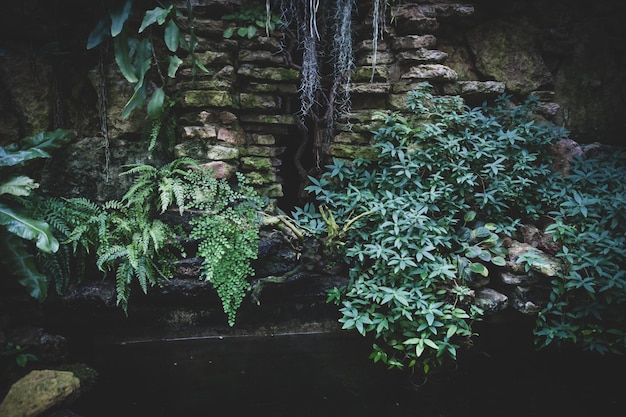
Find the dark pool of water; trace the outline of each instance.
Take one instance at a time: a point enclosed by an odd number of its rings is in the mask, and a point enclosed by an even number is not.
[[[562,352],[536,352],[515,340],[460,355],[457,368],[433,377],[425,386],[416,390],[406,375],[389,371],[368,361],[369,345],[361,337],[345,333],[313,334],[187,339],[120,344],[101,344],[83,353],[85,362],[99,371],[100,376],[93,390],[82,397],[71,409],[85,417],[234,416],[370,417],[387,416],[441,417],[492,416],[558,417],[573,416],[626,417],[625,361],[621,359]]]

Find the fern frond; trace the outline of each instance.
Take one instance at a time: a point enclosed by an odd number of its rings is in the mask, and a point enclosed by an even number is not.
[[[134,275],[134,271],[132,267],[129,262],[123,262],[119,264],[116,273],[116,283],[117,305],[122,307],[126,315],[128,313],[127,309],[131,291],[130,284]]]
[[[181,216],[186,208],[185,205],[185,194],[184,187],[181,181],[178,180],[173,182],[172,187],[172,191],[177,208],[178,207]]]
[[[114,260],[128,257],[128,251],[127,247],[119,245],[115,245],[108,247],[104,250],[98,252],[98,258],[96,264],[99,269],[103,271],[110,268],[105,268],[106,265],[112,263]]]
[[[161,118],[157,118],[152,121],[152,125],[150,129],[149,136],[148,153],[152,153],[156,147],[157,141],[159,137],[161,131],[162,123]]]
[[[159,190],[160,212],[163,213],[167,210],[172,203],[173,199],[173,186],[176,181],[172,178],[166,177],[161,180],[158,186]]]
[[[146,237],[147,241],[151,239],[153,246],[155,252],[157,252],[166,245],[168,239],[173,238],[174,234],[171,228],[164,223],[158,220],[154,220],[150,228],[146,230],[149,236],[150,237]]]
[[[141,252],[143,256],[148,256],[152,252],[158,252],[158,247],[152,247],[151,244],[153,242],[152,235],[152,225],[148,226],[150,227],[146,227],[141,230],[141,234],[137,233],[135,239],[136,239],[134,243],[138,248],[141,248]]]
[[[125,205],[119,201],[115,200],[111,200],[106,202],[105,202],[103,207],[107,210],[123,210],[125,207]]]
[[[119,175],[130,175],[140,173],[145,177],[156,177],[158,174],[158,169],[152,165],[144,164],[127,164],[121,167],[127,169]]]
[[[195,159],[188,157],[182,157],[174,160],[161,168],[162,172],[177,173],[175,174],[184,175],[188,172],[185,170],[180,170],[180,166],[185,166],[188,168],[194,168],[199,166],[199,163]]]
[[[127,207],[134,204],[143,204],[152,200],[156,191],[155,181],[150,179],[141,177],[136,183],[132,185],[125,195],[122,198],[122,202],[124,202]]]
[[[128,261],[135,270],[138,266],[138,261],[137,246],[142,244],[142,242],[137,242],[137,244],[135,239],[132,243],[126,246],[126,257]],[[141,235],[139,233],[135,233],[134,238],[138,240]]]
[[[135,269],[135,274],[142,290],[144,294],[147,294],[148,288],[148,282],[153,282],[153,276],[150,270],[149,271],[150,266],[145,264],[145,258],[141,257],[138,261],[137,266]]]
[[[65,199],[67,204],[66,208],[68,211],[80,216],[82,218],[87,218],[95,216],[102,212],[103,208],[99,205],[85,198],[78,197],[76,198]]]

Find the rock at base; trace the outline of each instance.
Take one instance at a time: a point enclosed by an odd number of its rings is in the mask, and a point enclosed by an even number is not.
[[[78,395],[80,388],[80,380],[71,372],[67,371],[45,370],[34,370],[13,384],[0,406],[0,417],[31,417],[39,415],[48,410],[69,401]]]

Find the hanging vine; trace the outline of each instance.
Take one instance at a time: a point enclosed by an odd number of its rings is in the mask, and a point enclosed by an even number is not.
[[[309,174],[302,164],[301,159],[312,137],[312,145],[315,169],[320,171],[323,150],[332,140],[334,125],[338,116],[350,113],[350,73],[354,67],[352,43],[352,20],[357,0],[278,0],[281,17],[285,29],[297,42],[286,50],[291,64],[296,53],[301,53],[301,64],[292,66],[300,71],[301,80],[298,90],[300,97],[300,108],[297,114],[300,128],[303,133],[303,138],[294,156],[294,161],[302,181],[305,182]]]

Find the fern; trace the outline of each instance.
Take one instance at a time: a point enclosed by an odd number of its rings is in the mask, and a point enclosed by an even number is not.
[[[246,278],[254,273],[249,260],[256,259],[258,250],[258,227],[256,212],[260,201],[243,176],[238,174],[238,191],[231,187],[226,181],[217,179],[212,175],[212,171],[196,170],[189,174],[187,178],[189,182],[186,186],[187,205],[202,212],[190,221],[192,228],[189,237],[198,241],[197,255],[203,259],[201,278],[210,282],[216,290],[222,302],[223,309],[227,316],[229,325],[234,325],[237,311],[250,286]]]
[[[66,199],[37,197],[30,201],[29,208],[38,217],[44,218],[51,228],[53,234],[61,244],[58,251],[52,254],[39,254],[36,259],[39,269],[43,271],[55,288],[57,294],[62,294],[68,287],[72,279],[81,281],[84,275],[85,267],[84,259],[97,240],[97,233],[94,224],[102,213],[102,209],[97,205],[84,198]]]
[[[41,209],[61,236],[65,245],[71,246],[75,255],[95,250],[97,268],[106,275],[114,274],[116,282],[117,303],[127,313],[133,282],[146,294],[151,286],[160,285],[173,275],[176,260],[186,254],[179,240],[187,239],[197,243],[196,255],[203,260],[201,279],[211,282],[221,300],[230,325],[234,324],[237,311],[250,286],[246,278],[254,273],[249,262],[257,257],[259,229],[256,214],[261,201],[242,175],[237,173],[237,184],[233,187],[226,180],[216,179],[212,170],[200,168],[191,158],[179,158],[159,168],[148,165],[128,165],[123,175],[135,176],[134,183],[119,201],[113,200],[100,205],[86,199],[46,200]],[[190,223],[192,230],[188,235],[178,234],[158,217],[174,204],[181,215],[187,210],[193,210],[194,216]],[[59,255],[58,259],[45,259],[49,272],[63,277],[56,283],[60,291],[69,284],[68,261]]]
[[[121,306],[125,313],[128,314],[128,303],[130,296],[130,284],[134,275],[134,271],[132,267],[129,262],[123,262],[118,265],[116,272],[116,292],[117,296],[116,299],[117,305]]]

